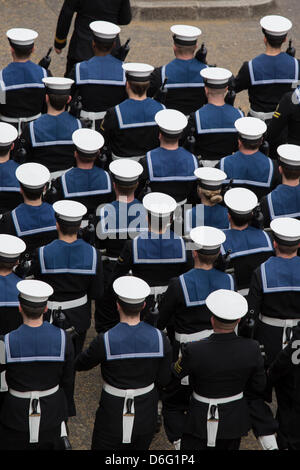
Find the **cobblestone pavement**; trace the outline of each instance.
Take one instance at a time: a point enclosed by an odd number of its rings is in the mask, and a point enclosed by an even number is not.
[[[189,21],[188,24],[194,24],[200,27],[203,33],[201,39],[206,45],[208,49],[208,63],[228,68],[236,75],[243,61],[248,60],[263,51],[262,37],[259,25],[259,16],[249,19],[210,19],[199,22]],[[36,43],[36,51],[33,59],[38,62],[53,43],[57,18],[63,0],[0,0],[1,15],[0,20],[1,31],[0,44],[0,59],[1,67],[6,65],[10,60],[9,46],[4,33],[11,27],[26,27],[36,29],[39,33],[39,37]],[[126,61],[142,61],[158,66],[171,60],[173,56],[170,31],[170,22],[146,22],[134,21],[129,25],[122,28],[121,37],[122,43],[131,36],[131,50]],[[99,400],[101,384],[100,371],[98,367],[88,372],[79,372],[76,377],[76,392],[77,416],[71,419],[69,425],[71,442],[75,450],[88,450],[90,446],[94,416]],[[300,20],[300,4],[298,0],[277,0],[277,6],[271,13],[282,14],[290,18],[295,25],[291,35],[296,49],[300,49],[300,31],[296,27]],[[54,75],[63,75],[65,66],[66,50],[59,56],[54,53],[50,69]],[[156,435],[150,449],[167,450],[172,449],[163,431]],[[248,437],[243,439],[241,448],[256,450],[260,448],[250,432]],[[242,93],[237,96],[236,104],[246,112],[248,109],[247,93]],[[87,335],[86,346],[93,339],[95,332],[92,326]]]

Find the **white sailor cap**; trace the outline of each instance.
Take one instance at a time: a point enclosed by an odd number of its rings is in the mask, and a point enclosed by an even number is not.
[[[269,15],[264,17],[260,20],[260,24],[265,33],[266,33],[272,36],[285,36],[292,27],[292,22],[288,19],[282,16],[276,15]]]
[[[211,167],[202,167],[195,169],[194,174],[199,180],[199,185],[205,189],[212,190],[216,190],[220,188],[227,177],[226,173],[219,169]]]
[[[143,173],[143,169],[142,165],[138,162],[134,160],[126,158],[121,158],[110,163],[109,169],[113,176],[116,180],[124,185],[131,185],[138,181],[139,176]]]
[[[96,153],[103,147],[104,143],[104,139],[102,135],[98,132],[92,129],[85,128],[81,128],[76,130],[72,135],[72,139],[74,144],[79,151],[87,155]]]
[[[206,298],[206,305],[211,312],[217,317],[224,320],[229,321],[234,321],[245,316],[248,311],[248,305],[247,301],[244,296],[234,291],[230,290],[222,289],[214,291]]]
[[[216,88],[225,88],[228,84],[230,78],[232,77],[232,73],[228,70],[224,68],[216,67],[208,67],[201,70],[200,73],[207,87]]]
[[[54,292],[52,287],[48,284],[42,281],[36,280],[23,280],[18,282],[16,286],[18,290],[21,299],[31,303],[38,304],[42,304],[46,303],[48,299]]]
[[[33,45],[34,42],[38,36],[37,32],[33,30],[24,28],[12,28],[6,32],[6,34],[8,38],[11,42],[12,43],[18,46],[28,46]]]
[[[74,80],[68,78],[60,77],[47,77],[42,79],[42,80],[45,85],[47,89],[47,93],[60,94],[65,94],[63,95],[69,94],[69,93],[74,82]]]
[[[0,147],[5,147],[9,146],[17,139],[18,135],[18,133],[16,129],[13,125],[7,123],[1,122],[0,123]]]
[[[0,258],[7,258],[11,260],[16,259],[26,250],[26,246],[25,242],[21,239],[15,236],[7,234],[0,234]]]
[[[258,140],[263,136],[267,129],[265,122],[257,118],[251,117],[243,117],[236,120],[234,124],[236,129],[242,138],[249,140]]]
[[[81,203],[76,201],[70,200],[61,200],[57,201],[53,204],[53,208],[55,212],[57,217],[62,220],[68,222],[80,222],[85,214],[87,213],[87,208]]]
[[[207,226],[199,226],[192,229],[189,234],[190,238],[196,245],[195,250],[200,250],[204,254],[215,254],[220,250],[220,246],[225,242],[226,236],[222,230],[213,227]]]
[[[157,192],[153,192],[148,194],[144,197],[142,201],[143,205],[148,212],[155,216],[159,216],[161,217],[168,216],[174,212],[177,206],[175,199],[168,195],[164,193]]]
[[[181,25],[173,25],[170,29],[173,34],[173,38],[176,43],[183,45],[195,45],[199,36],[202,34],[202,31],[198,28],[194,26],[179,24]]]
[[[114,291],[120,300],[128,304],[139,304],[143,303],[146,298],[150,295],[151,290],[148,284],[143,280],[137,277],[133,276],[122,276],[114,281],[113,286]]]
[[[38,189],[44,187],[50,179],[50,173],[48,169],[43,165],[38,163],[30,162],[29,163],[25,163],[21,165],[17,168],[15,173],[16,177],[20,183],[25,187],[31,189]]]
[[[187,117],[179,111],[171,109],[164,109],[156,113],[155,117],[155,121],[159,127],[162,132],[166,134],[175,136],[180,134],[184,130],[188,123]]]
[[[281,164],[295,170],[300,169],[300,146],[292,144],[283,144],[278,147],[277,150]]]
[[[258,199],[254,192],[245,188],[232,188],[227,191],[224,196],[224,201],[227,207],[235,213],[238,214],[243,215],[251,213],[258,204]]]
[[[270,227],[273,232],[275,240],[282,244],[287,245],[297,245],[300,241],[300,222],[298,219],[287,217],[282,217],[271,220]]]
[[[93,21],[95,22],[91,22],[89,26],[93,33],[95,37],[101,39],[101,41],[109,42],[113,42],[113,41],[120,32],[121,30],[119,26],[113,23],[105,21]]]
[[[150,80],[151,73],[153,72],[154,68],[153,66],[143,63],[126,63],[122,65],[122,66],[126,74],[128,80],[141,82]]]

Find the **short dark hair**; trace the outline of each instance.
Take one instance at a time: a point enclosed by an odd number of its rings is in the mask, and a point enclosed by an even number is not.
[[[209,265],[213,265],[218,258],[220,253],[221,252],[219,252],[215,254],[205,254],[201,253],[201,250],[198,250],[197,253],[199,261],[204,264]]]
[[[229,327],[230,330],[230,327],[234,328],[238,320],[228,320],[220,318],[213,314],[212,315],[216,322],[218,322],[222,328],[222,323],[225,327]]]
[[[122,186],[122,184],[117,181],[114,181],[118,191],[121,196],[128,196],[132,194],[137,188],[139,183],[137,181],[134,185],[126,186],[127,185]]]
[[[51,94],[48,94],[50,104],[55,110],[59,111],[65,108],[67,104],[69,97],[69,95],[61,95],[55,94],[49,93]]]
[[[182,132],[179,134],[173,135],[167,134],[161,130],[160,131],[160,132],[162,136],[165,143],[171,145],[176,144],[179,140],[182,134]]]
[[[282,167],[282,171],[284,175],[287,180],[293,180],[299,178],[300,178],[300,169],[294,169],[288,168],[280,163],[278,164]]]
[[[9,40],[9,42],[14,51],[17,58],[20,59],[24,59],[29,58],[32,53],[34,45],[32,44],[28,46],[21,46],[14,44]]]
[[[273,48],[280,48],[285,40],[287,36],[287,34],[286,34],[282,36],[272,36],[269,34],[263,29],[263,32],[266,38],[269,45]]]
[[[20,305],[25,315],[30,319],[37,319],[45,312],[46,304],[42,306],[30,306],[27,304],[23,303],[21,298],[18,300],[20,301]]]
[[[297,253],[298,248],[299,244],[295,245],[286,245],[280,244],[280,242],[277,238],[278,249],[280,252],[281,253],[287,255],[291,255],[295,253]]]
[[[87,154],[82,152],[77,149],[76,149],[78,156],[79,161],[83,163],[87,163],[94,162],[100,155],[100,150],[95,153],[91,154]]]
[[[8,145],[10,146],[0,146],[0,158],[6,156],[9,152],[11,149],[12,144]]]
[[[144,82],[140,82],[132,81],[129,79],[128,78],[128,83],[130,88],[134,94],[139,96],[140,97],[144,95],[146,93],[150,86],[150,81]]]
[[[18,263],[18,258],[17,260],[9,261],[0,260],[0,270],[12,270]]]
[[[228,212],[230,215],[233,221],[236,226],[242,226],[249,223],[252,219],[253,215],[252,211],[251,213],[243,214],[238,214],[234,212],[230,209],[228,207]]]
[[[260,139],[251,140],[244,138],[239,135],[239,139],[243,145],[247,150],[255,150],[259,148],[262,145],[263,141],[263,137],[259,138]]]
[[[143,308],[144,302],[143,303],[135,304],[129,304],[119,299],[117,299],[117,301],[121,307],[125,315],[131,317],[136,317],[140,313]]]
[[[32,201],[35,201],[39,199],[42,195],[44,190],[44,185],[42,188],[34,189],[30,189],[26,187],[20,183],[20,186],[22,189],[26,198]]]
[[[196,44],[194,45],[186,44],[188,45],[178,44],[175,39],[174,42],[174,44],[179,52],[179,54],[185,55],[188,54],[194,54],[196,48]]]
[[[93,39],[95,47],[99,52],[104,53],[110,53],[113,48],[115,40],[109,42],[105,41],[102,42],[98,37],[97,39],[94,35]]]
[[[81,221],[75,224],[76,223],[69,224],[71,223],[66,223],[62,220],[58,218],[56,219],[59,226],[59,228],[63,235],[69,236],[78,234],[79,228],[80,230]]]

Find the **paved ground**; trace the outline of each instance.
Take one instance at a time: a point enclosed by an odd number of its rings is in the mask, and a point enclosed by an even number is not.
[[[243,61],[248,60],[263,51],[262,37],[259,25],[259,16],[249,19],[209,19],[199,22],[189,21],[190,24],[195,24],[200,27],[203,33],[202,38],[208,49],[208,62],[229,68],[236,75]],[[10,60],[9,49],[5,35],[5,31],[13,27],[27,27],[36,29],[39,33],[34,60],[38,61],[47,51],[53,41],[58,13],[63,0],[0,0],[1,13],[0,20],[1,31],[0,42],[0,60],[1,66],[5,66]],[[160,21],[154,22],[147,22],[133,21],[130,25],[122,28],[121,38],[122,42],[131,37],[131,50],[128,56],[127,61],[143,61],[157,66],[172,60],[171,38],[169,28],[172,23]],[[86,450],[90,448],[91,437],[94,415],[98,403],[101,384],[99,367],[91,371],[78,373],[76,381],[76,391],[77,417],[70,420],[71,440],[74,450]],[[291,18],[294,24],[294,28],[291,33],[296,49],[300,49],[300,32],[297,27],[300,22],[300,5],[298,0],[277,0],[277,6],[271,13],[279,13]],[[59,56],[53,53],[51,68],[53,75],[63,75],[66,57],[66,50]],[[162,431],[153,441],[151,448],[159,450],[167,450],[172,448],[167,441]],[[250,434],[242,443],[242,449],[259,449],[258,445]],[[248,110],[247,93],[241,93],[237,98],[236,104],[246,111]],[[92,327],[88,333],[86,344],[94,337],[94,331]]]

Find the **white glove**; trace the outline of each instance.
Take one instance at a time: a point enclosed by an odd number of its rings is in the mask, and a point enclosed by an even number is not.
[[[258,437],[258,441],[259,441],[264,451],[265,450],[278,450],[278,447],[276,439],[274,434],[272,435],[262,436]]]

